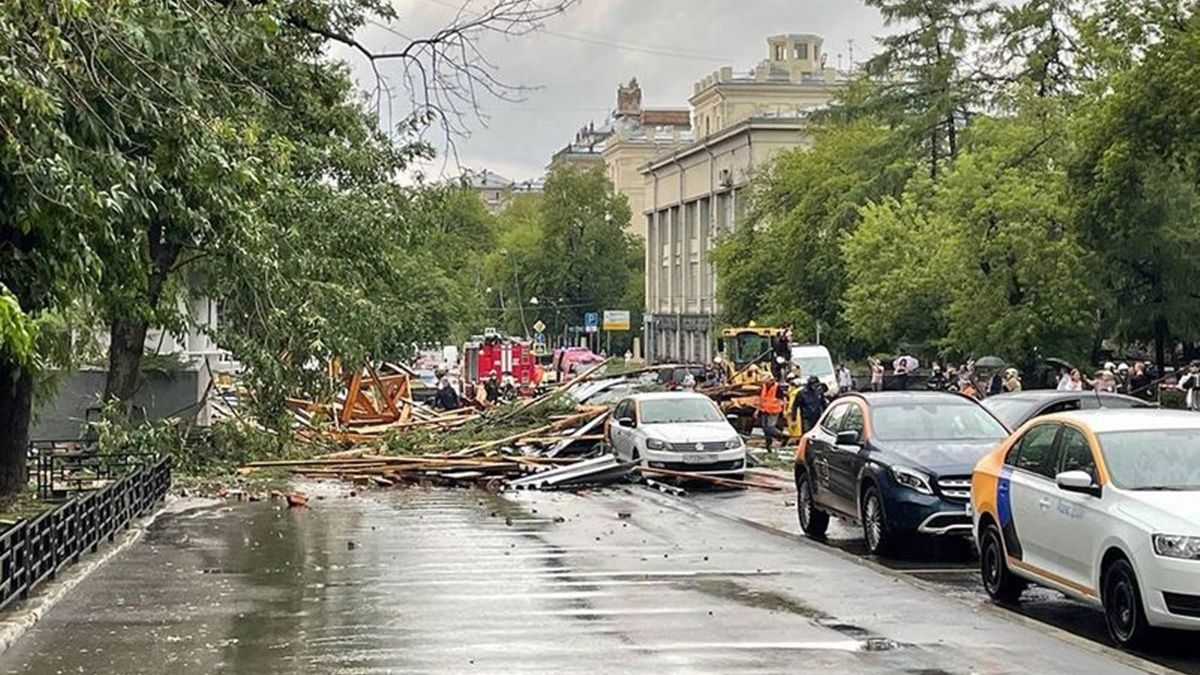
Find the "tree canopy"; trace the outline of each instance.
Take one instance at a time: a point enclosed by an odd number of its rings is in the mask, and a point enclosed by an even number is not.
[[[881,41],[881,51],[826,111],[811,116],[809,145],[782,154],[755,180],[750,225],[727,236],[718,246],[719,293],[726,320],[807,324],[820,319],[834,345],[860,354],[920,343],[943,355],[997,354],[1024,365],[1049,355],[1088,361],[1102,344],[1157,343],[1161,363],[1176,343],[1200,341],[1200,294],[1195,293],[1197,229],[1195,217],[1200,147],[1193,102],[1200,66],[1200,20],[1191,2],[1090,3],[1073,0],[1031,0],[1002,4],[954,0],[871,0],[898,30]]]

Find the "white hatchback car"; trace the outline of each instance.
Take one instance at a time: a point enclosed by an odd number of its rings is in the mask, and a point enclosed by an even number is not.
[[[972,484],[972,502],[984,587],[994,599],[1015,602],[1027,582],[1045,585],[1103,608],[1110,636],[1119,646],[1130,647],[1143,642],[1154,627],[1200,630],[1200,413],[1149,409],[1107,410],[1064,413],[1031,420],[976,466]]]
[[[745,472],[746,450],[745,443],[711,399],[701,394],[681,392],[640,393],[626,398],[618,403],[607,424],[606,435],[614,452],[621,460],[640,462],[643,466],[676,471],[697,472],[736,478]]]

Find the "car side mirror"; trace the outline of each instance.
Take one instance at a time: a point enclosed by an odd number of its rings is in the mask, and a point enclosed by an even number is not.
[[[1087,494],[1097,497],[1101,496],[1101,487],[1095,483],[1091,475],[1085,471],[1078,470],[1059,473],[1056,477],[1056,483],[1059,489],[1068,492]]]
[[[636,426],[635,421],[630,417],[622,417],[617,420],[617,425],[623,427],[632,428]]]
[[[859,432],[854,430],[846,430],[838,433],[836,437],[836,445],[841,446],[861,446],[861,440]]]

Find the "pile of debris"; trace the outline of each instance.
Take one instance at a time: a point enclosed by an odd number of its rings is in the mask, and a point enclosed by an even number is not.
[[[776,488],[772,485],[641,467],[619,461],[604,444],[604,425],[617,399],[655,385],[662,367],[612,374],[605,373],[607,360],[536,397],[487,409],[471,407],[441,412],[412,399],[412,374],[400,366],[385,365],[383,373],[368,364],[347,378],[345,390],[329,405],[296,398],[289,401],[298,421],[295,436],[316,446],[343,448],[335,452],[308,459],[252,462],[241,468],[244,474],[281,469],[305,478],[330,478],[379,487],[407,485],[475,486],[484,488],[551,489],[604,485],[637,477],[666,490],[656,479],[697,479],[722,486]]]

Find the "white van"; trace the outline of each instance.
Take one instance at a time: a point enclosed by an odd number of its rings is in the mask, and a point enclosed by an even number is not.
[[[835,396],[840,393],[833,361],[830,352],[826,347],[819,345],[791,345],[791,363],[799,368],[802,378],[806,381],[811,376],[817,376],[823,384],[827,387],[829,396]]]

